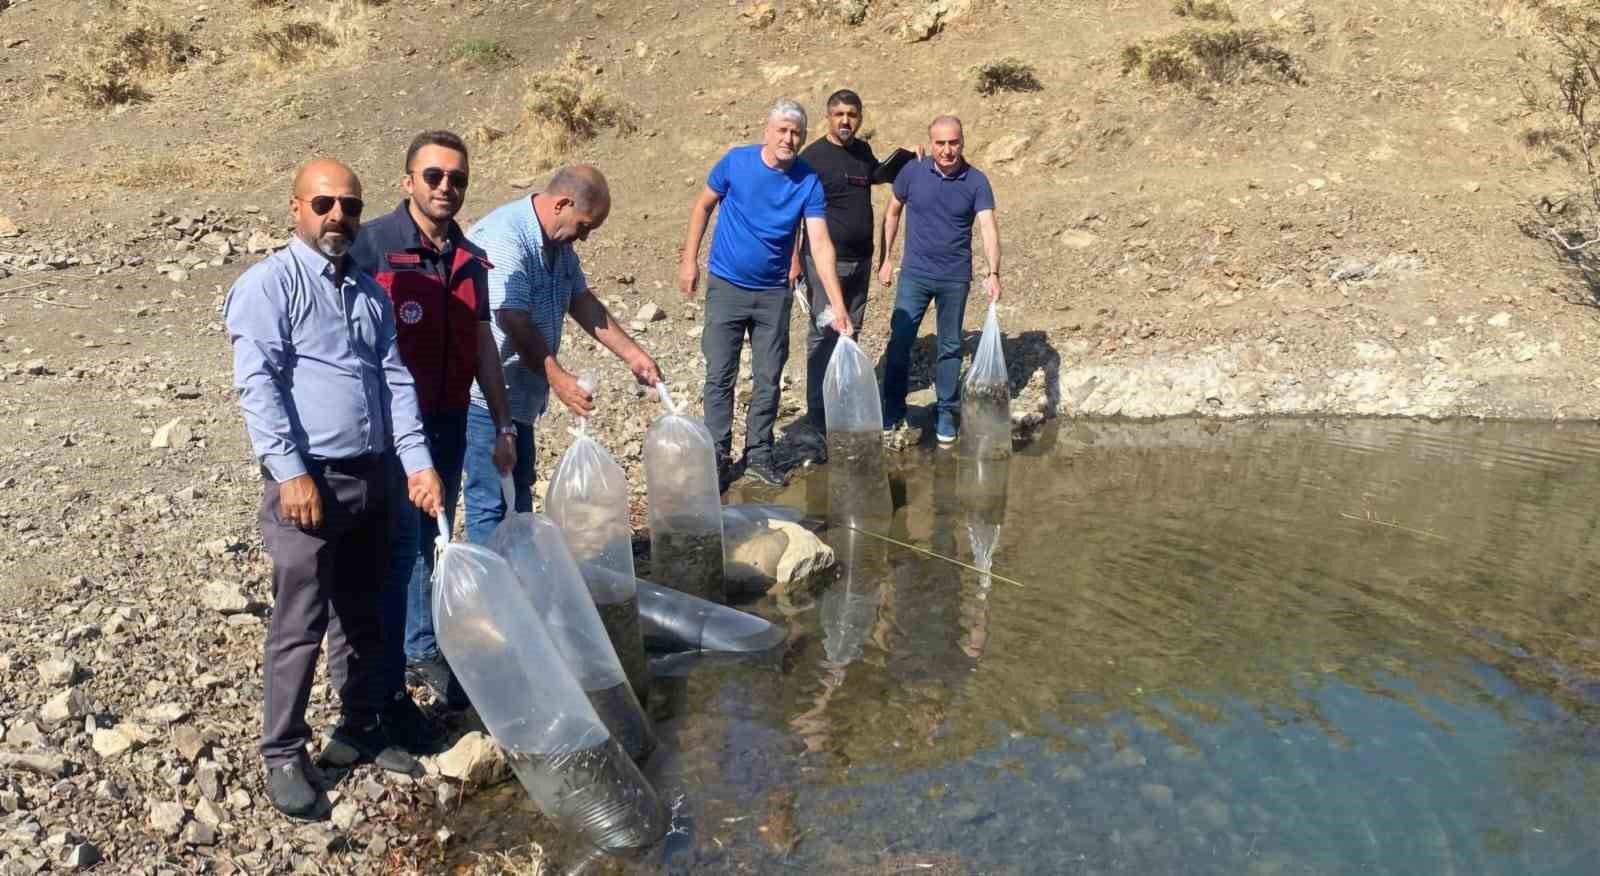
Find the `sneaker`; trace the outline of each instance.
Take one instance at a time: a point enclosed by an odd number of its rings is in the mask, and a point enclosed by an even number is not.
[[[903,418],[899,418],[892,420],[885,420],[883,427],[883,435],[886,437],[892,436],[900,430],[904,424]]]
[[[407,661],[406,677],[409,683],[429,689],[443,706],[454,711],[466,708],[467,700],[443,656],[437,653],[430,657]]]
[[[786,486],[787,480],[783,472],[778,469],[768,457],[758,457],[747,462],[745,469],[745,474],[752,477],[769,486],[776,487]]]
[[[380,717],[380,721],[388,737],[395,745],[414,755],[438,753],[442,749],[443,735],[435,723],[420,709],[406,692],[402,691],[395,694],[392,700],[384,706]]]
[[[935,432],[937,440],[940,445],[948,445],[953,443],[957,440],[959,433],[953,415],[941,412],[938,416]]]
[[[333,732],[331,738],[320,754],[319,760],[333,767],[344,768],[370,762],[386,771],[420,778],[424,771],[417,760],[391,742],[381,723],[375,719],[364,726],[347,716]]]
[[[282,814],[294,819],[309,819],[315,812],[318,800],[317,790],[311,782],[312,768],[303,752],[292,760],[278,765],[266,766],[266,783],[267,795],[272,806]]]

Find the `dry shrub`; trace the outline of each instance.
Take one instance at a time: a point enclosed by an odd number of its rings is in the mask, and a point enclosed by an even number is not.
[[[573,149],[610,127],[629,134],[636,128],[636,109],[608,93],[598,81],[597,67],[579,49],[573,49],[559,66],[539,71],[530,76],[523,102],[523,112],[513,139],[516,148],[529,151],[534,170],[543,170],[554,166]]]
[[[1557,244],[1564,255],[1581,269],[1600,297],[1600,10],[1592,2],[1570,3],[1557,0],[1531,0],[1539,15],[1540,31],[1553,50],[1539,80],[1524,87],[1525,101],[1549,126],[1531,129],[1540,136],[1525,135],[1524,142],[1531,146],[1545,146],[1557,154],[1573,158],[1580,187],[1586,193],[1588,215],[1563,215],[1568,211],[1551,207],[1539,219],[1547,235]]]
[[[979,65],[971,70],[976,90],[982,95],[991,95],[1003,91],[1040,91],[1043,87],[1038,79],[1032,66],[1014,57],[1007,57]]]
[[[1175,0],[1171,12],[1180,17],[1186,17],[1204,21],[1217,21],[1231,23],[1238,20],[1226,0]]]
[[[104,24],[87,31],[88,37],[71,66],[57,71],[52,75],[70,88],[84,104],[93,107],[107,107],[148,99],[147,86],[180,70],[198,57],[200,52],[188,33],[178,30],[140,3],[120,9],[121,22],[108,26]]]
[[[1177,84],[1191,87],[1205,83],[1230,83],[1245,80],[1259,72],[1274,78],[1297,83],[1302,81],[1298,63],[1291,54],[1275,45],[1273,33],[1262,29],[1230,26],[1189,27],[1176,34],[1142,41],[1123,50],[1124,73],[1139,71],[1152,82]]]
[[[356,61],[362,56],[359,50],[365,43],[367,31],[366,8],[376,4],[368,0],[337,0],[320,19],[306,18],[283,19],[270,9],[256,20],[251,37],[251,50],[260,66],[269,70],[280,70],[303,65],[321,66]],[[277,0],[257,0],[257,6],[275,7],[281,5]]]

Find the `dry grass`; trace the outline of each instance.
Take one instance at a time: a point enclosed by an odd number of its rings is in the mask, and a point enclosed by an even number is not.
[[[509,141],[519,153],[518,163],[535,172],[554,167],[575,148],[607,129],[630,133],[636,128],[637,111],[634,107],[610,94],[598,80],[598,67],[579,50],[573,49],[560,65],[533,73],[528,79],[521,118]]]
[[[52,77],[62,82],[84,105],[101,108],[147,100],[149,95],[148,87],[180,70],[199,57],[200,51],[187,32],[177,29],[143,4],[130,4],[113,12],[119,20],[86,29],[86,40],[71,65],[53,72]]]
[[[362,59],[368,40],[369,25],[366,8],[377,4],[367,0],[340,0],[328,6],[321,18],[297,16],[286,19],[280,10],[285,4],[272,0],[254,0],[258,10],[250,24],[249,50],[259,68],[267,72],[285,72],[301,67],[318,67],[352,63]]]
[[[1302,78],[1298,63],[1291,54],[1275,45],[1273,33],[1262,29],[1233,26],[1195,26],[1166,37],[1144,40],[1123,50],[1124,74],[1137,71],[1153,82],[1175,84],[1192,87],[1207,83],[1225,84],[1247,80],[1259,74],[1284,81],[1301,82]]]
[[[971,71],[976,90],[982,95],[992,95],[1001,91],[1022,92],[1040,91],[1043,87],[1037,77],[1033,67],[1014,57],[1008,57],[978,65]]]
[[[1171,11],[1176,15],[1203,21],[1214,21],[1231,23],[1238,21],[1229,4],[1223,0],[1175,0]]]

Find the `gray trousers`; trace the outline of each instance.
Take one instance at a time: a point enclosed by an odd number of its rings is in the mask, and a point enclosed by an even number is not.
[[[706,290],[706,315],[701,347],[707,361],[703,398],[706,425],[713,438],[720,462],[731,459],[734,388],[738,377],[741,352],[748,335],[752,350],[753,387],[750,400],[744,449],[747,459],[770,458],[779,403],[781,376],[789,354],[789,327],[793,297],[787,288],[754,290],[738,287],[714,275],[708,275]]]
[[[264,545],[272,560],[274,604],[264,652],[263,734],[258,748],[269,767],[295,759],[312,737],[305,716],[319,653],[332,614],[337,616],[343,635],[329,644],[329,675],[337,687],[343,714],[364,727],[378,714],[377,682],[383,654],[378,602],[386,583],[390,513],[390,481],[381,455],[315,464],[311,473],[321,496],[324,524],[316,531],[304,531],[281,515],[280,486],[267,476],[259,516]]]
[[[814,319],[830,304],[813,261],[807,254],[803,261],[804,275],[809,288],[812,317],[807,340],[807,423],[819,431],[825,431],[825,412],[823,388],[827,366],[838,340],[838,332],[830,328],[819,330]],[[847,312],[853,327],[852,340],[857,340],[864,320],[871,275],[870,258],[857,261],[838,261],[837,271]]]

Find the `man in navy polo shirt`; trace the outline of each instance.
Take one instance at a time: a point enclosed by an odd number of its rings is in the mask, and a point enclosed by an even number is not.
[[[462,207],[469,180],[467,147],[454,132],[435,130],[416,135],[405,154],[403,187],[407,196],[393,212],[365,225],[350,252],[353,264],[374,276],[387,293],[394,309],[399,353],[414,378],[426,439],[443,484],[446,515],[454,508],[462,481],[470,387],[476,381],[489,399],[496,423],[509,430],[512,425],[504,378],[489,322],[488,259],[483,251],[466,238],[454,217]],[[391,539],[390,582],[379,611],[384,631],[384,716],[393,738],[413,752],[424,751],[438,740],[405,691],[406,674],[432,689],[446,705],[465,706],[465,701],[437,647],[431,613],[431,584],[436,518],[412,508],[398,506]],[[495,460],[502,470],[511,470],[517,455],[511,436],[502,434],[495,446]]]
[[[789,350],[789,328],[792,300],[789,271],[797,232],[803,221],[810,252],[834,314],[833,328],[844,335],[853,331],[836,269],[835,249],[827,227],[825,193],[817,173],[797,157],[808,126],[804,109],[792,100],[780,100],[768,114],[762,143],[731,148],[712,169],[705,187],[691,209],[687,235],[680,262],[679,291],[691,299],[699,277],[698,252],[713,210],[722,209],[711,248],[702,349],[707,361],[703,400],[706,424],[716,444],[719,472],[725,484],[729,476],[732,440],[733,396],[742,348],[747,334],[752,347],[753,383],[745,442],[745,472],[772,486],[785,481],[772,456],[774,426],[779,405],[780,381]]]
[[[882,286],[890,286],[894,270],[889,258],[897,236],[902,212],[908,216],[906,239],[884,367],[883,418],[886,433],[898,429],[905,421],[911,348],[930,303],[937,309],[937,352],[935,370],[937,401],[935,432],[940,445],[949,445],[957,439],[960,383],[961,329],[972,276],[971,230],[976,222],[982,235],[988,269],[983,286],[991,302],[1000,299],[1000,243],[994,213],[994,194],[984,173],[964,162],[962,122],[954,116],[939,116],[930,126],[931,155],[906,167],[897,177],[886,213],[879,277]]]

